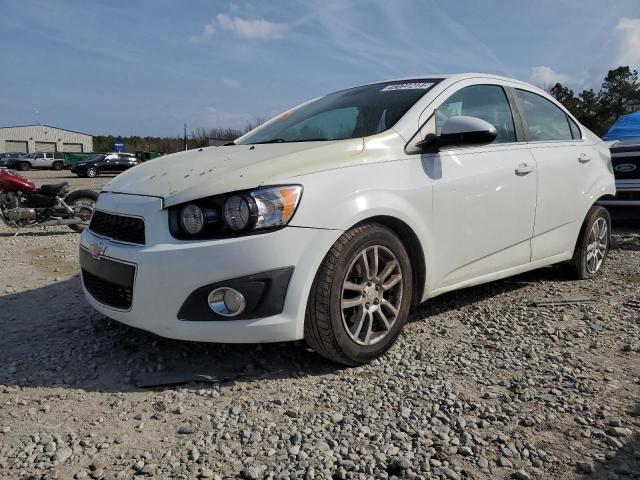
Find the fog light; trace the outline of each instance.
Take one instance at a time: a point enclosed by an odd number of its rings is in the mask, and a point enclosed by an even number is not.
[[[220,287],[211,291],[208,297],[209,306],[212,311],[217,314],[230,317],[238,315],[244,311],[246,304],[244,297],[240,292],[232,288],[226,287]]]

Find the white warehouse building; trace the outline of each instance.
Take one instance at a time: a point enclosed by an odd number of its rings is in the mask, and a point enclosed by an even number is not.
[[[91,135],[86,134],[45,125],[28,125],[26,126],[0,127],[0,153],[19,152],[31,153],[35,152],[93,152],[93,140]]]

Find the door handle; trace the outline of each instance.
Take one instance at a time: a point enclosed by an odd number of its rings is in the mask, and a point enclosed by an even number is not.
[[[583,153],[579,156],[578,161],[583,164],[589,162],[591,159],[592,158],[588,155]]]
[[[534,170],[533,166],[526,163],[523,163],[519,165],[515,171],[516,175],[521,176],[527,175],[527,174],[532,172]]]

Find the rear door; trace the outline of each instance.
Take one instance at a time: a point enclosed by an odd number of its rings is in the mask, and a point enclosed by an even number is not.
[[[536,169],[535,162],[525,143],[520,141],[516,131],[516,126],[505,88],[496,84],[476,84],[472,81],[465,81],[453,89],[452,93],[438,106],[428,122],[425,133],[439,133],[446,120],[452,116],[463,115],[480,118],[494,125],[499,134],[491,145],[467,147],[449,147],[435,154],[423,154],[423,164],[432,181],[435,249],[438,254],[432,267],[436,269],[437,289],[476,279],[528,263],[531,255],[530,242],[534,223],[536,200]]]
[[[538,187],[536,217],[532,241],[532,262],[556,255],[565,254],[573,249],[575,241],[575,222],[582,222],[580,197],[591,188],[585,183],[589,177],[588,172],[595,154],[583,138],[579,127],[560,107],[541,95],[524,89],[514,89],[517,105],[523,120],[525,133],[530,150],[536,160],[538,172]]]

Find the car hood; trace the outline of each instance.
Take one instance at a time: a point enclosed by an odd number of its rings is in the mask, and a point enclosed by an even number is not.
[[[162,197],[166,207],[204,197],[288,181],[294,183],[293,177],[318,171],[356,164],[362,162],[363,138],[328,142],[308,142],[210,147],[167,155],[142,163],[117,176],[102,189],[108,192]]]

